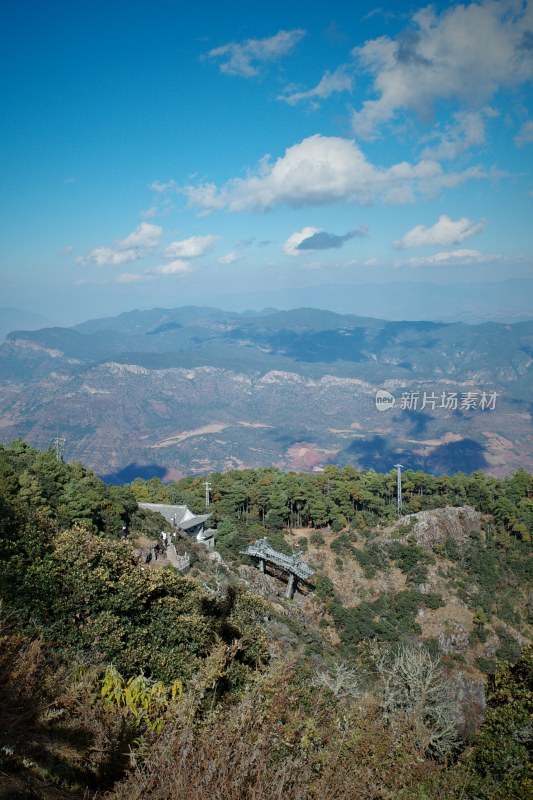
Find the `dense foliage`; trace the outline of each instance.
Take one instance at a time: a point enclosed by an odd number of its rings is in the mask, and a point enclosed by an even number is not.
[[[348,607],[324,570],[317,571],[311,605],[320,610],[325,627],[334,623],[340,645],[310,626],[280,597],[270,603],[241,588],[230,571],[196,555],[198,580],[181,576],[170,567],[143,567],[133,555],[133,534],[156,537],[161,521],[137,510],[137,501],[186,503],[197,512],[203,508],[204,481],[192,477],[167,486],[155,479],[120,488],[108,486],[80,464],[64,464],[52,449],[41,453],[19,440],[0,452],[0,798],[54,800],[196,797],[268,800],[286,793],[299,800],[421,798],[508,800],[528,797],[532,785],[526,755],[531,743],[531,651],[520,653],[520,642],[509,632],[527,624],[523,588],[530,580],[533,481],[525,471],[503,481],[479,474],[438,478],[405,472],[406,510],[470,503],[487,516],[482,531],[472,531],[464,547],[452,540],[424,548],[411,537],[409,525],[397,528],[386,541],[375,530],[395,519],[395,476],[330,467],[320,475],[285,474],[274,469],[212,474],[212,508],[219,531],[218,547],[230,564],[249,539],[267,535],[276,548],[290,550],[286,528],[310,526],[297,544],[330,554],[340,572],[351,558],[368,581],[397,572],[406,588],[360,598]],[[442,608],[441,595],[420,588],[436,564],[446,564],[447,579],[476,620],[472,639],[479,643],[496,630],[500,647],[487,671],[492,672],[486,723],[470,742],[461,741],[457,706],[438,648],[413,644],[420,631],[417,612]]]
[[[497,657],[513,662],[521,650],[516,638],[505,626],[518,630],[533,623],[533,597],[523,589],[533,583],[532,537],[533,527],[533,477],[524,470],[502,480],[483,473],[434,476],[406,469],[403,475],[403,510],[405,514],[448,506],[470,505],[485,516],[482,530],[471,531],[467,544],[459,546],[453,538],[424,549],[410,535],[410,524],[398,525],[386,547],[375,534],[376,527],[390,525],[397,519],[396,472],[386,474],[329,466],[320,474],[284,473],[274,468],[209,474],[211,489],[211,511],[219,532],[217,546],[225,557],[243,558],[238,553],[250,540],[267,535],[273,547],[290,552],[282,532],[307,526],[316,530],[296,543],[302,547],[327,545],[335,553],[337,570],[342,571],[346,557],[356,559],[368,580],[397,566],[406,577],[406,589],[346,608],[320,571],[315,586],[317,595],[324,601],[343,643],[351,646],[368,637],[392,642],[421,632],[416,617],[419,609],[435,609],[444,604],[439,592],[419,591],[437,557],[447,562],[446,585],[475,613],[477,622],[471,642],[487,640],[490,621],[496,625],[500,644]],[[199,512],[204,508],[205,478],[185,478],[175,483],[163,484],[158,478],[135,480],[130,487],[139,501],[186,503]],[[478,665],[485,672],[494,671],[495,659],[480,657]]]
[[[360,527],[396,518],[396,472],[379,474],[372,470],[360,471],[351,466],[344,467],[328,466],[321,474],[282,472],[275,468],[232,471],[208,475],[211,488],[211,507],[215,520],[226,517],[247,525],[260,524],[273,529],[328,526],[340,531],[347,523]],[[482,513],[493,515],[497,527],[508,532],[513,537],[530,541],[533,528],[533,477],[522,469],[510,478],[498,479],[483,473],[432,476],[421,471],[405,470],[402,482],[403,512],[407,514],[429,509],[469,504]],[[185,503],[199,511],[204,506],[205,478],[187,477],[175,483],[165,484],[158,478],[148,480],[136,479],[130,486],[139,502]]]

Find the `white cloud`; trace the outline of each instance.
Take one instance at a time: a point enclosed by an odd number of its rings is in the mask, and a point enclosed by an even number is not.
[[[315,88],[305,91],[298,91],[288,92],[278,96],[278,99],[285,101],[290,105],[295,105],[300,102],[309,100],[313,101],[326,99],[334,93],[346,91],[350,92],[352,89],[353,78],[347,71],[346,66],[341,66],[332,73],[328,70]]]
[[[533,77],[533,50],[530,45],[533,29],[533,15],[530,8],[514,0],[485,0],[485,2],[453,5],[439,16],[430,5],[413,15],[413,26],[394,40],[385,36],[367,42],[353,51],[361,67],[372,75],[378,99],[366,101],[361,110],[353,113],[353,128],[359,137],[373,139],[382,124],[389,122],[401,110],[411,110],[424,117],[429,115],[435,102],[441,100],[451,100],[478,105],[485,102],[502,87],[517,85]]]
[[[174,258],[193,258],[202,256],[217,243],[221,240],[221,237],[213,235],[208,235],[204,236],[195,236],[179,241],[173,242],[167,247],[163,253],[165,257]]]
[[[163,231],[161,227],[153,224],[142,222],[135,230],[124,239],[118,242],[117,245],[125,249],[132,247],[137,248],[152,248],[158,246]]]
[[[148,208],[140,211],[140,216],[146,219],[155,217],[157,215],[158,211],[157,206],[152,206]]]
[[[514,139],[515,144],[519,147],[522,147],[527,144],[533,142],[533,120],[530,120],[523,123],[519,132]]]
[[[230,265],[236,262],[242,258],[236,251],[232,251],[217,259],[217,263],[223,265]]]
[[[361,225],[357,229],[353,229],[341,235],[328,232],[323,229],[318,229],[310,227],[305,228],[292,234],[283,246],[284,251],[289,255],[294,256],[300,255],[305,252],[312,252],[330,249],[336,249],[342,247],[344,243],[358,237],[364,237],[368,235],[368,225]]]
[[[123,249],[116,250],[112,247],[99,247],[93,249],[84,257],[77,257],[77,263],[81,265],[92,263],[98,266],[117,266],[140,258],[139,253],[136,249],[122,250]]]
[[[91,263],[101,266],[112,265],[114,266],[143,258],[147,252],[157,246],[163,233],[163,229],[159,226],[148,223],[142,222],[133,232],[123,239],[119,240],[109,247],[101,247],[93,248],[86,256],[77,258],[77,263],[81,265]]]
[[[424,160],[412,165],[404,161],[387,168],[376,167],[369,162],[355,142],[338,137],[315,135],[287,149],[284,155],[271,164],[268,156],[262,159],[256,173],[244,178],[234,178],[219,190],[214,183],[183,187],[190,205],[209,211],[224,208],[233,212],[264,211],[279,205],[298,207],[325,205],[341,201],[366,205],[381,197],[387,204],[411,203],[417,195],[434,196],[443,188],[453,187],[471,178],[487,178],[487,173],[477,166],[458,173],[445,173],[436,161]]]
[[[303,241],[320,232],[321,229],[307,226],[300,231],[294,232],[286,241],[283,246],[283,249],[286,254],[292,256],[296,256],[301,255],[303,251],[298,249],[298,247]]]
[[[482,112],[462,111],[453,115],[453,123],[447,126],[444,132],[439,135],[440,141],[434,147],[426,147],[422,153],[422,158],[447,159],[454,159],[463,152],[474,146],[483,144],[485,140],[485,120]],[[486,109],[485,114],[492,115],[492,109]]]
[[[164,275],[186,274],[195,271],[195,268],[187,261],[181,259],[177,259],[156,267],[150,271],[151,274]]]
[[[462,218],[455,221],[445,215],[441,215],[436,223],[430,227],[418,225],[409,231],[400,239],[393,243],[395,248],[402,249],[431,245],[448,246],[460,243],[480,232],[485,226],[485,220],[475,224],[468,218]]]
[[[274,36],[261,39],[250,39],[242,43],[230,43],[214,49],[207,53],[207,58],[222,59],[220,66],[220,71],[230,75],[235,75],[247,78],[255,76],[259,73],[259,68],[261,64],[275,61],[288,54],[304,36],[306,32],[302,29],[294,29],[289,31],[281,30]]]
[[[175,190],[177,188],[177,184],[174,179],[170,179],[170,180],[166,182],[154,181],[149,185],[149,188],[159,194],[163,194],[169,191]]]
[[[394,262],[394,266],[423,267],[423,266],[456,265],[466,265],[501,262],[508,261],[510,258],[497,254],[488,255],[476,250],[468,249],[459,249],[454,251],[440,252],[427,256],[415,258],[404,259]]]

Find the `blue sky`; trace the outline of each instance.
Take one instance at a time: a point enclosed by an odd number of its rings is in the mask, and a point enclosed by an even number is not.
[[[410,284],[415,295],[420,284],[478,284],[492,283],[532,278],[533,165],[533,4],[516,0],[463,3],[331,2],[326,4],[270,3],[262,14],[251,4],[77,0],[8,0],[4,4],[1,36],[2,82],[0,171],[2,175],[1,305],[41,311],[51,322],[64,324],[132,309],[205,303],[236,309],[302,290],[338,287],[339,297],[355,297],[360,284]],[[532,299],[523,293],[513,312],[533,314]]]

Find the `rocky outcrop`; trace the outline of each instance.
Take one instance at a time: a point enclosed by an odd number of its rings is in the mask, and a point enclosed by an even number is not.
[[[403,526],[407,525],[411,526],[410,535],[415,537],[418,544],[428,547],[436,543],[444,544],[447,539],[451,539],[458,544],[463,544],[468,540],[470,531],[481,531],[482,515],[469,505],[458,507],[450,507],[420,512],[403,517],[398,523]]]

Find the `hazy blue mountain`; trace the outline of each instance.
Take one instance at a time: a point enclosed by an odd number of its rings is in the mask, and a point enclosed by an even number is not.
[[[328,308],[339,313],[348,313],[397,320],[433,320],[445,322],[463,322],[475,324],[487,321],[516,322],[532,319],[533,279],[510,279],[505,281],[489,283],[454,283],[443,285],[432,283],[401,281],[377,284],[323,284],[301,287],[286,287],[281,290],[264,289],[260,292],[234,293],[225,297],[225,304],[238,309],[268,305],[283,309],[305,306]]]
[[[421,321],[392,321],[303,307],[288,311],[230,312],[215,308],[189,307],[128,312],[112,318],[91,320],[73,327],[10,332],[0,350],[0,436],[6,442],[19,435],[43,447],[59,433],[67,439],[66,457],[79,458],[103,474],[151,470],[161,474],[203,473],[215,469],[276,464],[286,469],[321,469],[330,461],[386,470],[396,461],[432,472],[482,469],[503,475],[521,466],[533,468],[532,405],[533,322],[468,324]],[[394,406],[383,412],[376,405],[376,392],[382,389],[394,397]]]

